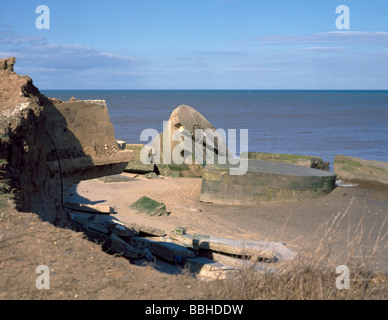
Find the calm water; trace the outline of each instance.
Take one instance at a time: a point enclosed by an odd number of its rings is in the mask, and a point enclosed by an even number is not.
[[[56,91],[42,91],[46,96],[53,97],[66,101],[73,96],[79,99],[101,99],[106,101],[115,130],[116,139],[124,140],[128,143],[148,143],[140,141],[140,134],[144,129],[151,128],[162,132],[163,122],[168,120],[172,111],[181,104],[189,105],[204,115],[215,128],[230,129],[249,129],[249,151],[302,154],[319,156],[332,164],[335,154],[340,154],[375,160],[388,161],[388,91],[178,91],[113,91],[109,90],[105,91]]]

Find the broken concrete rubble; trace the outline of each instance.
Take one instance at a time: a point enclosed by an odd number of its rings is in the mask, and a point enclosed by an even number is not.
[[[151,252],[146,248],[141,250],[133,247],[128,243],[124,240],[112,232],[112,224],[107,223],[105,224],[100,220],[92,218],[86,219],[78,217],[78,214],[73,213],[71,216],[73,218],[74,224],[75,229],[84,232],[87,237],[92,241],[97,241],[101,243],[104,250],[107,250],[113,253],[124,257],[130,259],[145,259],[148,261],[153,261],[154,258]]]
[[[77,228],[85,233],[91,240],[103,243],[103,248],[108,251],[125,257],[129,259],[144,259],[148,261],[154,261],[154,256],[173,264],[183,266],[187,270],[202,279],[225,279],[235,275],[245,268],[250,268],[259,272],[270,272],[281,271],[282,266],[281,261],[285,262],[291,260],[296,256],[296,252],[282,244],[278,243],[261,241],[244,241],[201,235],[190,236],[186,234],[185,228],[177,228],[168,235],[164,231],[148,226],[132,224],[128,225],[111,216],[78,212],[74,211],[70,215]]]

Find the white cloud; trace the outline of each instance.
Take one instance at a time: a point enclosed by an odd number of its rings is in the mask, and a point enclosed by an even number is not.
[[[0,31],[0,45],[3,44],[0,54],[0,58],[14,56],[16,59],[15,71],[21,74],[26,74],[30,76],[39,87],[48,88],[52,87],[59,88],[63,86],[68,88],[85,87],[91,87],[102,88],[113,85],[118,86],[127,83],[140,76],[138,72],[140,67],[147,63],[143,60],[138,60],[131,56],[120,55],[113,53],[100,51],[92,47],[80,44],[69,44],[49,43],[43,36],[25,35],[20,35],[11,30]]]
[[[315,46],[313,47],[307,47],[301,48],[298,50],[303,51],[317,52],[328,53],[335,53],[340,52],[346,49],[343,47],[329,47]]]
[[[388,32],[375,32],[353,31],[335,31],[331,32],[327,32],[319,33],[311,35],[283,35],[285,34],[271,35],[263,36],[258,39],[260,43],[276,45],[305,44],[356,44],[358,45],[363,44],[384,45],[388,45]]]
[[[46,40],[43,36],[39,35],[17,34],[12,30],[8,29],[9,30],[0,31],[0,44],[22,45],[28,44],[33,45],[40,45],[47,44]]]
[[[120,68],[133,66],[140,62],[136,59],[130,56],[123,56],[112,53],[99,51],[89,46],[78,44],[68,44],[48,43],[46,39],[42,36],[28,35],[20,35],[11,30],[0,31],[0,44],[7,44],[10,50],[1,52],[1,56],[15,56],[18,60],[17,64],[19,67],[26,66],[40,68],[64,70],[74,70],[72,69],[83,70],[93,68],[111,68],[115,67]]]

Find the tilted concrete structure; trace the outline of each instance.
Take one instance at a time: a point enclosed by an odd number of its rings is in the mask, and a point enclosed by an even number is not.
[[[197,177],[201,177],[203,168],[207,160],[207,153],[223,156],[227,154],[226,144],[221,136],[206,118],[193,108],[185,105],[181,105],[173,111],[164,129],[163,133],[156,138],[153,145],[153,161],[161,174],[166,176]],[[184,146],[184,141],[186,141],[186,151],[192,151],[185,154],[179,148]],[[178,164],[174,159],[174,152],[179,161]],[[187,164],[187,159],[191,162]],[[217,161],[217,156],[214,160]]]

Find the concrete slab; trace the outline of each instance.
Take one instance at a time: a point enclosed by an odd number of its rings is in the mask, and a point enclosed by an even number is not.
[[[126,182],[133,181],[134,179],[130,177],[129,177],[119,174],[115,175],[111,175],[98,178],[97,179],[105,183],[111,183]]]
[[[323,196],[329,193],[334,189],[337,176],[333,173],[320,170],[287,164],[263,161],[259,160],[249,160],[247,172],[243,175],[229,175],[231,165],[207,165],[203,171],[202,184],[200,198],[201,202],[207,202],[219,204],[255,204],[263,202],[287,200],[299,200],[315,198]]]
[[[275,153],[255,152],[243,152],[241,155],[242,158],[247,158],[253,160],[258,160],[276,162],[284,163],[301,166],[309,168],[313,168],[328,171],[330,166],[330,162],[324,161],[319,157],[306,155],[284,154]]]
[[[297,254],[297,252],[289,248],[281,242],[265,241],[241,240],[204,235],[195,234],[195,235],[186,234],[182,229],[177,229],[170,233],[170,237],[183,245],[191,247],[196,251],[205,250],[210,250],[216,252],[220,252],[231,255],[249,257],[255,257],[255,260],[262,259],[274,261],[274,262],[280,260],[282,261],[294,259]]]
[[[109,214],[114,213],[114,209],[112,207],[108,206],[101,205],[83,204],[71,202],[70,203],[69,201],[64,204],[65,208],[66,208],[78,211],[99,214]]]

